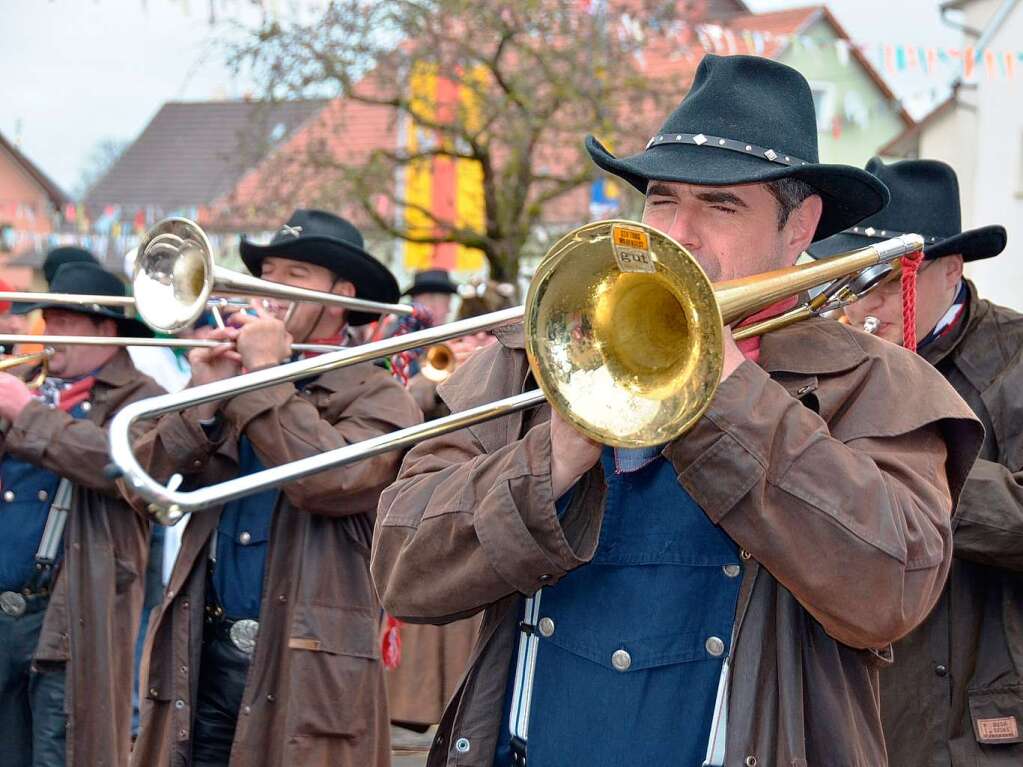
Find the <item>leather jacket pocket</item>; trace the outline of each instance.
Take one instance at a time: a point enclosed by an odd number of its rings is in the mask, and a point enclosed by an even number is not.
[[[382,703],[382,672],[379,662],[378,637],[379,611],[370,608],[342,607],[312,604],[297,606],[288,643],[289,650],[291,698],[291,734],[298,736],[344,736],[357,737],[365,733],[373,711]]]
[[[1023,743],[1023,684],[996,688],[970,690],[968,694],[970,713],[976,739],[979,743],[991,745]]]

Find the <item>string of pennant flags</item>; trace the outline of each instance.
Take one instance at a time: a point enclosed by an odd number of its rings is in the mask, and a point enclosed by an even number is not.
[[[770,55],[771,51],[790,46],[809,51],[822,51],[832,48],[842,65],[848,65],[854,49],[870,61],[875,68],[891,75],[910,72],[947,79],[951,76],[961,76],[965,81],[983,76],[989,78],[1014,79],[1019,68],[1023,67],[1023,50],[978,49],[972,46],[956,47],[920,45],[895,42],[856,42],[841,38],[823,41],[809,34],[782,34],[710,24],[688,25],[679,21],[666,38],[679,41],[677,53],[683,55],[706,52],[722,55],[748,54],[753,55]],[[619,34],[641,44],[645,36],[641,26],[625,14],[619,26]]]

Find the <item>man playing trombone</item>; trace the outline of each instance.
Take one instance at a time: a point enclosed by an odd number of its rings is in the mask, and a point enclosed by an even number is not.
[[[388,721],[378,637],[380,612],[367,569],[377,495],[395,476],[400,456],[390,453],[344,468],[322,472],[190,517],[162,608],[152,617],[143,664],[141,729],[132,763],[144,767],[182,762],[194,767],[322,764],[359,766],[388,763]],[[161,418],[137,444],[136,453],[149,470],[165,479],[178,472],[190,488],[254,472],[420,422],[421,414],[410,397],[383,367],[367,364],[236,396]],[[400,293],[392,274],[363,248],[362,234],[345,219],[320,211],[299,209],[265,247],[242,241],[241,255],[250,272],[272,282],[393,303]],[[286,315],[283,306],[240,318],[241,327],[216,330],[212,336],[235,344],[190,353],[195,385],[278,364],[289,357],[292,340],[346,345],[350,328],[376,319],[373,314],[302,302]]]
[[[954,520],[953,557],[949,580],[935,608],[924,623],[894,647],[896,663],[880,675],[882,722],[891,763],[904,767],[1023,764],[1023,442],[1019,425],[1023,422],[1023,316],[979,297],[976,286],[963,276],[963,263],[999,256],[1006,244],[1006,229],[996,225],[961,231],[959,186],[953,168],[935,160],[911,160],[886,165],[876,157],[866,166],[892,190],[892,205],[860,225],[819,243],[810,253],[818,257],[874,242],[881,231],[915,231],[926,237],[925,261],[918,278],[917,321],[918,353],[946,377],[985,425],[985,443],[964,487]],[[876,318],[880,338],[902,345],[901,300],[898,282],[891,282],[845,309],[846,317],[859,326],[869,317]]]
[[[402,620],[440,622],[485,612],[469,670],[441,722],[428,765],[679,765],[880,767],[886,763],[877,704],[877,668],[889,661],[888,646],[922,620],[939,595],[950,557],[949,515],[980,442],[981,430],[966,406],[934,371],[914,356],[835,322],[811,319],[739,348],[726,327],[722,379],[708,410],[684,436],[650,450],[612,449],[593,443],[547,407],[425,441],[407,454],[397,482],[382,493],[372,571],[386,610]],[[763,58],[706,56],[689,93],[642,153],[619,160],[590,137],[587,148],[595,162],[647,194],[643,220],[690,250],[713,281],[742,277],[790,265],[809,244],[878,211],[888,199],[883,184],[859,169],[818,163],[813,99],[807,83],[796,71]],[[499,343],[476,355],[439,389],[454,412],[531,387],[521,326],[497,330]]]
[[[36,395],[18,377],[0,372],[0,628],[0,731],[4,736],[2,763],[11,766],[127,764],[131,742],[133,650],[143,604],[143,580],[147,557],[147,523],[131,511],[104,470],[110,459],[106,425],[122,405],[163,392],[156,383],[136,370],[123,346],[56,345],[48,361],[48,375]],[[42,308],[48,335],[100,337],[152,335],[146,325],[126,317],[122,308],[51,306],[43,293],[31,309]],[[123,297],[121,281],[95,263],[77,262],[63,264],[52,278],[53,291]]]

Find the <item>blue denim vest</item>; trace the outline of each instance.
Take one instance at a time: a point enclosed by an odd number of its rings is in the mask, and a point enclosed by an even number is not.
[[[216,562],[213,570],[212,581],[216,596],[227,617],[234,620],[259,618],[265,566],[272,521],[279,493],[277,489],[270,489],[229,502],[222,511],[217,530]],[[264,468],[248,438],[243,435],[239,441],[239,475],[243,476],[260,471]]]
[[[740,582],[738,549],[732,540],[713,524],[678,483],[671,463],[659,457],[630,473],[616,472],[614,452],[606,448],[602,461],[608,489],[598,548],[591,563],[568,574],[555,586],[541,590],[537,620],[538,644],[528,730],[528,767],[654,765],[700,766],[704,759],[723,660],[728,654]],[[495,764],[504,765],[508,754],[509,693]]]
[[[35,557],[45,525],[51,503],[60,481],[59,475],[7,454],[0,461],[0,542],[0,591],[20,591],[29,584],[34,572]],[[69,412],[77,420],[86,417],[88,411],[80,403]]]

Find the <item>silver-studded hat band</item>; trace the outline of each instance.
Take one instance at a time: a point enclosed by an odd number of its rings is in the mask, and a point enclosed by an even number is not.
[[[907,232],[890,229],[882,229],[870,226],[865,227],[861,226],[854,226],[843,231],[842,234],[861,236],[875,239],[884,240],[899,237],[908,234],[919,234],[915,232]],[[920,234],[926,244],[932,244],[947,238]]]
[[[646,149],[661,145],[676,144],[691,145],[724,149],[759,158],[787,167],[795,167],[806,166],[808,162],[800,158],[777,151],[773,149],[738,140],[708,135],[701,133],[694,134],[682,133],[664,133],[652,137],[646,145]]]

